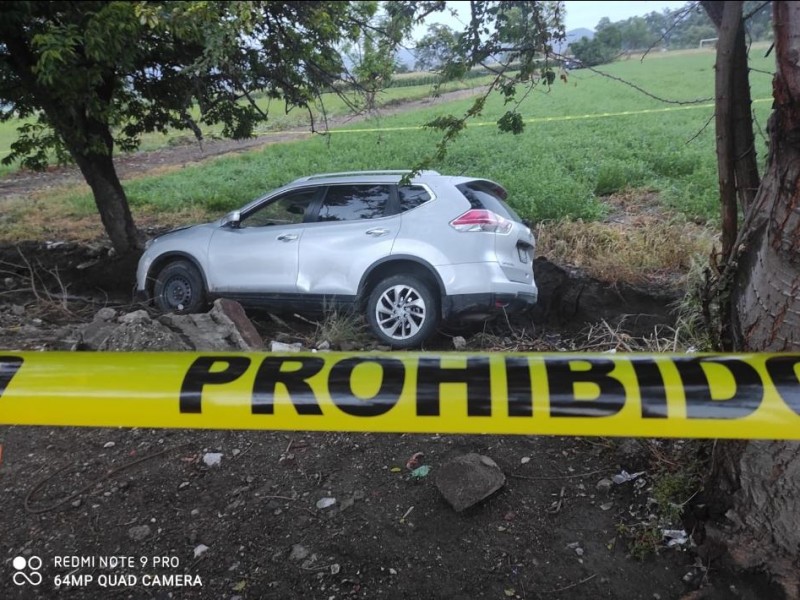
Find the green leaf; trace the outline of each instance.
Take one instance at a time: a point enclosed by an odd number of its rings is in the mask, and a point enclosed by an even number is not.
[[[500,131],[505,132],[509,132],[515,134],[521,134],[524,130],[524,124],[522,115],[515,111],[508,111],[497,121]]]

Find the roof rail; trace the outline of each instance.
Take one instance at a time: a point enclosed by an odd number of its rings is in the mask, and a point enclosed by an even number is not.
[[[404,170],[381,170],[359,171],[350,171],[319,174],[298,178],[291,183],[295,183],[319,179],[341,177],[364,175],[372,176],[387,175],[401,175],[413,172],[409,169]],[[419,172],[419,174],[434,175],[439,175],[438,172],[430,170],[424,170]]]

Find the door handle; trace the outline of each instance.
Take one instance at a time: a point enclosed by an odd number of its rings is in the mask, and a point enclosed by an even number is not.
[[[287,242],[296,240],[299,236],[296,234],[282,234],[277,237],[277,240]]]
[[[368,230],[365,232],[366,234],[374,237],[378,237],[386,234],[389,233],[389,229],[379,228],[375,228]]]

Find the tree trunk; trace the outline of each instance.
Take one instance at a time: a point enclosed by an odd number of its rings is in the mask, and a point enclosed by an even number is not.
[[[770,139],[767,170],[756,196],[747,213],[735,249],[735,261],[729,264],[735,271],[730,297],[735,349],[751,351],[798,351],[800,347],[800,101],[800,69],[796,66],[800,52],[800,2],[774,2],[776,69],[774,81],[774,110],[768,125]],[[742,566],[763,568],[779,579],[790,598],[800,598],[798,567],[800,551],[800,445],[793,442],[718,443],[709,489],[727,496],[729,526],[709,530],[710,535],[725,545],[734,559]]]
[[[74,158],[91,189],[103,224],[115,250],[122,256],[141,248],[142,241],[134,224],[125,193],[119,180],[110,154],[86,153],[71,152]]]
[[[719,37],[717,47],[717,58],[715,68],[715,116],[716,144],[722,223],[722,256],[726,258],[730,255],[737,234],[738,218],[735,174],[734,170],[735,156],[734,138],[731,126],[733,111],[734,46],[737,40],[737,32],[741,24],[743,1],[729,1],[722,3],[712,3],[713,10],[707,9],[710,13],[722,13],[717,26]]]
[[[719,45],[726,44],[730,62],[724,65],[717,59],[717,68],[724,67],[730,74],[725,77],[730,81],[725,90],[734,101],[731,104],[728,120],[725,124],[725,130],[717,134],[730,133],[733,139],[732,160],[738,198],[743,213],[747,211],[755,198],[760,183],[753,128],[751,92],[750,94],[748,56],[741,2],[721,2],[705,0],[701,3],[719,31],[723,26],[724,16],[727,11],[729,19],[725,33],[720,32]]]
[[[143,242],[133,220],[125,192],[119,180],[113,160],[114,140],[108,124],[88,116],[85,108],[71,110],[69,115],[60,114],[49,105],[47,112],[54,129],[59,133],[90,187],[105,230],[118,254],[125,255],[141,249]]]

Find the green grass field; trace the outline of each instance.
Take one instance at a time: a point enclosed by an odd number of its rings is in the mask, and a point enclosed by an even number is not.
[[[445,160],[432,166],[443,173],[472,175],[494,179],[509,189],[511,202],[524,216],[536,221],[563,218],[596,219],[604,214],[603,196],[617,191],[642,188],[659,192],[665,205],[691,218],[715,221],[718,210],[713,118],[714,55],[712,51],[655,54],[643,61],[632,59],[599,68],[602,72],[629,81],[658,97],[684,102],[701,99],[699,104],[669,104],[645,95],[627,85],[588,70],[570,72],[566,83],[558,80],[550,89],[536,88],[517,107],[527,122],[525,133],[515,135],[498,133],[495,122],[506,109],[499,97],[490,99],[483,113],[452,146]],[[262,151],[227,157],[159,176],[125,181],[132,207],[142,212],[206,214],[210,218],[239,206],[270,189],[307,174],[341,170],[409,168],[433,151],[440,134],[420,127],[432,118],[446,113],[461,114],[471,103],[463,100],[333,130],[331,137],[269,146]],[[771,76],[754,70],[751,74],[753,106],[760,127],[764,130],[770,107]],[[70,205],[69,213],[77,218],[96,211],[87,191],[79,190],[56,197]],[[773,71],[772,62],[755,49],[751,53],[752,66],[761,71]],[[390,93],[407,95],[412,88],[394,88]],[[763,160],[763,139],[759,139],[759,155]]]
[[[268,100],[260,96],[256,102],[260,109],[271,115],[268,121],[257,128],[255,134],[299,128],[308,128],[310,124],[309,114],[306,110],[295,108],[287,112],[283,103]],[[324,117],[333,117],[350,114],[351,103],[360,101],[357,97],[341,97],[333,93],[323,94],[319,104],[311,109],[318,128]],[[433,90],[433,85],[415,85],[417,86],[393,87],[379,93],[377,100],[379,107],[390,106],[401,102],[422,99],[430,96]],[[166,146],[194,141],[193,133],[188,130],[172,130],[165,134],[156,132],[143,135],[139,150],[144,151],[155,150]],[[20,120],[0,122],[0,159],[8,155],[12,144],[16,138],[16,130]],[[448,83],[442,86],[441,91],[446,92],[479,87],[491,82],[489,76]],[[221,136],[222,125],[205,125],[201,123],[200,127],[206,140]],[[14,165],[8,166],[0,165],[0,177],[18,168]],[[193,118],[199,119],[199,110],[191,111]]]

